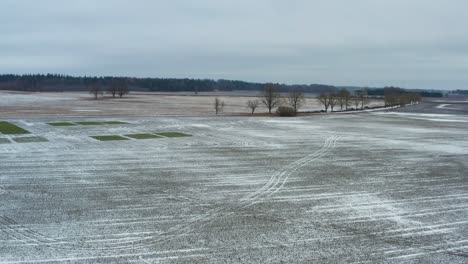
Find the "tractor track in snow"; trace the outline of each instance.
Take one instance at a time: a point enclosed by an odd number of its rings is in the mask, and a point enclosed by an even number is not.
[[[282,189],[285,185],[291,175],[314,160],[318,159],[335,147],[339,136],[334,135],[327,138],[321,148],[311,154],[306,156],[283,167],[272,175],[269,179],[268,182],[254,192],[242,198],[236,203],[223,206],[209,210],[205,213],[199,216],[188,219],[185,223],[174,226],[166,232],[158,234],[154,233],[142,238],[131,240],[108,242],[94,242],[83,240],[81,242],[51,238],[46,236],[14,221],[14,220],[0,214],[0,222],[1,230],[9,236],[23,243],[30,243],[44,246],[56,249],[75,251],[104,251],[109,253],[121,250],[132,250],[144,248],[159,243],[173,239],[187,234],[193,230],[193,225],[202,222],[207,223],[215,219],[219,216],[228,216],[234,214],[234,212],[230,212],[232,207],[245,208],[252,206],[257,203],[267,199]],[[3,191],[0,185],[0,196]],[[116,240],[111,238],[108,240]]]
[[[336,146],[336,143],[340,136],[332,136],[327,138],[324,144],[321,149],[309,155],[287,165],[272,175],[269,181],[264,186],[253,193],[249,195],[242,199],[239,204],[243,207],[248,207],[258,202],[271,196],[278,191],[283,188],[290,176],[299,169],[303,167],[309,163],[321,157]]]

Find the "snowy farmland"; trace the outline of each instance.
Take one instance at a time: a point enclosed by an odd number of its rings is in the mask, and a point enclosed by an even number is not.
[[[0,135],[4,142],[0,146],[0,263],[207,263],[466,263],[468,255],[468,117],[460,114],[372,113],[337,115],[319,115],[296,118],[236,117],[114,118],[106,121],[126,122],[113,125],[73,126],[50,126],[51,122],[103,121],[97,119],[42,117],[4,120],[30,131],[29,136],[44,138],[48,141],[19,143],[7,135]],[[188,133],[192,137],[133,139],[118,141],[99,141],[91,137],[101,135],[121,135],[166,132]]]
[[[179,93],[133,93],[121,99],[112,99],[108,97],[104,99],[95,100],[85,93],[37,93],[0,91],[1,106],[0,111],[0,116],[16,117],[21,118],[27,116],[65,116],[82,117],[86,116],[95,117],[110,116],[114,117],[157,116],[211,116],[215,114],[213,102],[217,96],[226,103],[222,114],[231,115],[249,115],[251,110],[246,105],[247,101],[257,99],[257,93],[244,94],[235,92],[225,93],[202,93],[198,95]],[[323,107],[313,94],[306,94],[307,98],[306,102],[300,111],[321,111]],[[369,107],[383,106],[383,100],[370,100]],[[268,110],[260,104],[255,113],[264,113]]]

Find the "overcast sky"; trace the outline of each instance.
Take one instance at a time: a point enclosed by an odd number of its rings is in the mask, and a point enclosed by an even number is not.
[[[60,73],[76,75],[119,75],[143,77],[169,77],[218,78],[265,82],[270,81],[285,83],[320,83],[338,85],[374,86],[396,85],[411,88],[468,89],[468,1],[464,0],[234,0],[166,0],[0,0],[0,73]]]

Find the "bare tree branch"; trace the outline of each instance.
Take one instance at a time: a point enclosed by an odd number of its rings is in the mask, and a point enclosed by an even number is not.
[[[103,91],[101,85],[98,79],[93,79],[89,85],[89,93],[93,95],[95,100],[97,100],[99,95],[101,95],[102,97]]]
[[[351,94],[347,89],[343,88],[338,93],[338,104],[340,105],[340,109],[342,112],[344,107],[346,111],[347,109],[348,111],[348,107],[350,103],[351,98]]]
[[[214,106],[215,110],[217,116],[219,112],[222,112],[225,104],[224,105],[224,101],[221,100],[217,97],[216,97],[214,102]]]
[[[121,99],[124,95],[125,95],[129,93],[129,90],[126,79],[120,79],[117,84],[117,93]]]
[[[271,114],[272,109],[275,108],[280,105],[281,100],[280,99],[280,95],[278,89],[272,84],[267,84],[267,85],[262,92],[258,96],[260,101],[266,106],[269,111],[269,114]]]
[[[298,110],[305,102],[304,92],[300,89],[294,89],[290,91],[289,90],[288,98],[288,102],[290,106],[294,109],[295,114],[297,114]]]
[[[260,101],[259,103],[259,100],[249,100],[247,103],[247,107],[251,109],[251,114],[253,115],[255,110],[259,105]]]

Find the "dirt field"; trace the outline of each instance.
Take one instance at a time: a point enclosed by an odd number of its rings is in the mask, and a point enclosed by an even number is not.
[[[291,118],[247,117],[132,117],[130,108],[114,113],[106,108],[107,121],[123,121],[129,124],[58,127],[49,126],[48,122],[102,121],[102,118],[53,116],[67,101],[60,95],[46,95],[50,109],[39,113],[24,112],[34,118],[13,116],[1,118],[32,132],[29,136],[44,137],[49,142],[17,143],[10,140],[12,136],[0,135],[9,142],[0,145],[0,263],[363,263],[466,263],[468,256],[468,115],[459,114],[437,114],[438,109],[452,107],[447,103],[420,105],[395,111],[337,115],[321,115]],[[159,132],[187,132],[191,137],[98,142],[89,136],[118,135]],[[83,99],[80,110],[105,109],[91,101]],[[15,104],[27,105],[32,101],[21,96],[15,98]],[[66,115],[95,115],[91,112],[70,112]],[[43,99],[40,94],[34,107],[42,107]],[[139,110],[150,115],[154,111],[145,108]],[[76,102],[70,98],[70,110]],[[426,106],[426,113],[417,112]]]
[[[0,91],[0,116],[6,117],[59,116],[73,116],[77,117],[90,116],[114,116],[118,117],[133,116],[208,116],[215,115],[213,104],[216,95],[213,93],[201,93],[196,96],[192,94],[182,93],[133,93],[121,99],[111,99],[107,97],[105,99],[93,100],[91,95],[84,93],[32,93],[10,92]],[[218,93],[219,98],[225,102],[225,106],[223,114],[228,115],[248,114],[250,111],[246,105],[247,100],[256,100],[255,93],[236,93]],[[323,108],[318,101],[314,98],[309,97],[301,111],[317,111]],[[376,106],[383,105],[383,101],[379,100],[374,100],[370,102],[369,106]],[[256,111],[260,113],[268,111],[264,106],[260,106]]]

